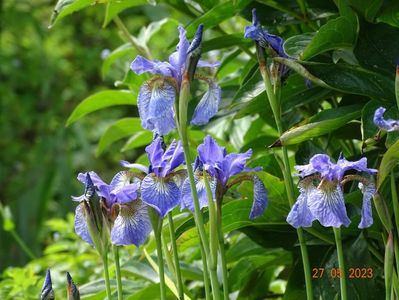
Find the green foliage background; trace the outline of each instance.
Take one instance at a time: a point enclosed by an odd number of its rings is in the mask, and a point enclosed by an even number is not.
[[[270,205],[263,217],[254,221],[247,220],[251,202],[239,198],[251,199],[252,187],[244,184],[231,194],[224,208],[223,224],[228,243],[227,257],[231,280],[230,291],[236,291],[238,299],[263,299],[271,296],[286,299],[300,299],[304,297],[302,269],[295,231],[285,221],[289,209],[278,161],[273,154],[279,150],[266,148],[270,145],[289,145],[292,165],[306,163],[313,154],[324,152],[336,158],[342,153],[350,160],[366,155],[370,166],[378,168],[383,154],[390,147],[381,164],[378,185],[392,213],[389,185],[385,179],[399,159],[397,132],[376,138],[378,129],[372,124],[372,116],[377,106],[386,106],[390,117],[398,119],[398,108],[395,99],[395,67],[399,58],[399,6],[395,1],[379,0],[295,1],[245,0],[225,1],[213,0],[184,2],[180,0],[144,1],[51,1],[43,0],[21,1],[4,0],[1,4],[0,94],[1,98],[1,182],[0,199],[3,210],[3,228],[0,232],[1,299],[37,299],[46,268],[52,268],[55,288],[62,298],[65,271],[70,271],[80,286],[85,299],[103,299],[100,262],[92,250],[75,236],[73,229],[73,205],[68,197],[80,194],[82,188],[75,178],[79,171],[95,170],[109,180],[118,169],[119,159],[144,161],[143,148],[151,139],[151,134],[141,129],[135,104],[139,86],[146,78],[129,72],[129,64],[139,52],[112,19],[118,15],[144,51],[148,50],[152,56],[165,61],[177,42],[176,26],[183,23],[190,39],[199,23],[203,23],[206,29],[203,46],[204,58],[222,63],[215,76],[222,88],[222,104],[218,115],[206,128],[193,128],[190,135],[194,145],[199,143],[206,133],[211,133],[231,151],[255,150],[252,165],[263,165],[264,171],[260,175],[270,193]],[[377,299],[384,294],[382,259],[384,253],[383,228],[374,210],[375,223],[371,228],[361,231],[357,229],[361,196],[355,185],[346,189],[351,226],[344,230],[344,245],[348,267],[373,267],[374,280],[357,279],[349,281],[350,299]],[[294,59],[283,61],[293,69],[282,90],[282,109],[285,134],[278,136],[258,68],[252,41],[243,38],[243,28],[250,23],[250,10],[257,7],[260,21],[269,31],[286,38],[285,49]],[[157,277],[143,253],[133,247],[126,247],[122,256],[126,293],[132,299],[157,299]],[[185,263],[183,273],[194,297],[200,297],[201,274],[196,234],[190,214],[176,212],[178,245]],[[332,230],[315,224],[307,234],[311,264],[328,270],[337,265]],[[339,290],[338,280],[326,276],[313,282],[316,296],[332,300]],[[16,233],[32,251],[35,259],[29,258],[14,240]],[[144,248],[151,254],[155,251],[152,237]],[[311,88],[306,87],[304,77],[312,80]],[[195,94],[191,104],[193,108],[200,95]]]

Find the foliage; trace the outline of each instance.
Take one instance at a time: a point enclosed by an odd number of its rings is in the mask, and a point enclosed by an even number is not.
[[[303,269],[295,229],[285,223],[289,208],[278,151],[280,146],[288,146],[291,165],[306,164],[314,154],[325,153],[336,159],[342,154],[350,160],[367,157],[369,166],[379,169],[378,188],[386,203],[389,217],[393,216],[394,205],[388,179],[391,172],[398,183],[398,132],[382,133],[371,121],[376,107],[385,106],[391,118],[398,119],[399,114],[395,94],[395,69],[399,53],[399,25],[399,6],[393,0],[281,1],[258,0],[218,1],[113,1],[59,0],[53,13],[47,2],[36,0],[29,4],[6,1],[2,8],[6,26],[2,30],[2,56],[1,72],[8,75],[1,87],[4,108],[1,143],[8,146],[2,157],[8,174],[1,174],[4,189],[0,195],[0,200],[12,208],[17,231],[40,258],[33,259],[23,268],[8,268],[3,272],[0,293],[1,299],[37,299],[46,268],[51,267],[55,278],[54,291],[64,290],[64,272],[69,271],[79,285],[83,299],[103,299],[105,294],[99,260],[92,249],[74,236],[72,214],[65,219],[48,219],[63,216],[73,208],[68,202],[69,195],[80,193],[74,180],[77,170],[104,170],[110,179],[120,158],[147,164],[142,148],[151,141],[152,134],[141,128],[137,112],[136,96],[146,76],[137,76],[128,67],[135,55],[147,52],[163,61],[175,46],[177,24],[183,24],[191,39],[199,23],[204,24],[203,58],[222,62],[215,75],[222,89],[222,102],[217,116],[205,127],[193,127],[189,134],[193,153],[208,132],[231,152],[253,149],[254,155],[250,165],[264,167],[259,177],[269,190],[269,208],[259,219],[248,220],[252,199],[252,186],[245,182],[227,195],[223,210],[223,231],[226,237],[226,254],[230,282],[229,287],[237,299],[262,299],[270,296],[286,299],[305,299]],[[355,185],[345,185],[345,195],[351,226],[342,230],[345,257],[348,268],[372,268],[373,279],[356,278],[348,281],[348,299],[379,299],[384,295],[383,264],[385,231],[374,208],[374,223],[369,229],[357,230],[362,196]],[[284,134],[279,135],[258,66],[253,42],[243,38],[244,27],[250,24],[252,7],[257,9],[259,19],[268,31],[285,39],[284,49],[291,57],[274,59],[292,69],[281,87],[281,111]],[[122,249],[121,260],[125,299],[158,299],[159,278],[150,263],[155,251],[155,242],[153,235],[140,249],[130,246]],[[339,292],[339,279],[332,277],[331,271],[338,266],[333,231],[314,222],[312,228],[305,231],[311,267],[325,269],[324,277],[313,279],[313,290],[316,298],[334,299]],[[195,298],[204,297],[199,243],[192,214],[174,209],[174,216],[178,248],[188,297]],[[15,247],[5,231],[0,233],[2,240],[1,262],[9,260],[8,250]],[[201,96],[194,93],[189,105],[191,115]],[[168,222],[164,222],[162,235],[166,242],[170,242]],[[112,48],[101,63],[100,52],[105,48]],[[125,21],[126,27],[117,26],[117,20]],[[22,31],[30,33],[30,37],[18,36]],[[51,31],[44,31],[50,19]],[[304,80],[311,80],[310,88]]]

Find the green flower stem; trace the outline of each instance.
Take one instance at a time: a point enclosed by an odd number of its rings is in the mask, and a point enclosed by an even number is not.
[[[343,248],[342,249],[341,229],[339,228],[333,228],[334,233],[336,242],[338,261],[341,276],[340,277],[341,300],[347,300],[347,294],[346,275],[345,266]]]
[[[177,248],[174,224],[172,213],[171,211],[168,215],[169,228],[171,241],[172,248],[174,261],[175,277],[177,285],[179,297],[180,300],[184,300],[184,296],[183,283],[181,273],[180,265]]]
[[[257,43],[256,45],[257,55],[259,63],[259,67],[265,86],[265,88],[269,103],[273,113],[278,131],[280,136],[283,134],[283,129],[281,117],[280,103],[276,95],[280,95],[279,90],[274,90],[263,52],[263,50]],[[312,281],[309,261],[307,248],[302,227],[298,228],[297,233],[301,251],[306,288],[307,300],[313,300],[313,294]],[[289,161],[287,148],[282,145],[284,170],[283,173],[285,184],[287,188],[288,199],[290,207],[292,207],[294,203],[294,188]]]
[[[389,234],[388,239],[386,245],[384,260],[384,270],[385,284],[386,296],[386,300],[390,300],[391,299],[392,287],[393,273],[394,245],[394,241],[393,232],[392,230]]]
[[[205,188],[206,190],[208,201],[209,220],[210,252],[210,264],[213,269],[217,268],[218,240],[217,234],[216,213],[215,204],[209,182],[208,176],[205,171],[203,174]]]
[[[209,274],[206,269],[207,263],[207,261],[205,255],[205,250],[202,243],[200,241],[200,247],[201,255],[203,263],[204,270],[203,273],[204,282],[205,298],[206,300],[210,300],[211,298],[210,285],[210,281]]]
[[[119,256],[119,247],[115,245],[112,245],[112,250],[113,250],[115,266],[116,274],[116,279],[118,296],[118,300],[122,300],[123,298],[123,292],[122,287],[121,274]]]
[[[162,224],[156,231],[154,228],[154,233],[157,251],[158,261],[159,272],[160,282],[160,292],[161,300],[166,300],[166,288],[164,272],[164,262],[162,248],[162,241],[161,236],[162,230],[161,232]],[[162,220],[160,220],[161,224]]]
[[[206,261],[208,265],[204,265],[204,273],[208,269],[210,276],[210,283],[211,281],[213,299],[216,300],[220,299],[219,288],[216,271],[211,268],[209,257],[210,255],[209,250],[209,246],[204,226],[202,213],[200,209],[199,201],[192,168],[192,161],[189,150],[189,146],[187,132],[187,112],[188,102],[190,95],[190,84],[187,71],[183,74],[183,78],[179,98],[179,131],[187,167],[187,171],[194,207],[194,218],[199,237],[203,247],[203,262]]]
[[[228,277],[227,265],[225,252],[224,237],[222,223],[222,199],[219,200],[221,201],[217,200],[217,215],[216,213],[217,219],[217,229],[219,245],[221,260],[222,272],[223,288],[224,296],[224,300],[229,300]]]
[[[108,264],[108,258],[106,253],[105,252],[102,256],[102,260],[104,269],[104,276],[106,291],[107,298],[108,300],[112,300],[111,292],[109,275]]]

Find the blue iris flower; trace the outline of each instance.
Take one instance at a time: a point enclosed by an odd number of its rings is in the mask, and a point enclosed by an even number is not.
[[[345,172],[349,170],[353,170],[371,175],[376,173],[378,170],[367,168],[367,158],[362,158],[357,161],[349,161],[344,158],[338,159],[337,163],[333,163],[328,155],[322,154],[317,154],[312,157],[307,165],[299,165],[295,167],[302,179],[299,183],[299,188],[300,194],[292,208],[287,218],[287,222],[296,228],[301,227],[311,227],[313,221],[318,220],[322,226],[340,227],[342,225],[347,226],[351,223],[346,211],[342,186],[345,182],[353,180],[359,181],[359,187],[363,195],[363,201],[361,213],[361,221],[358,227],[363,228],[371,226],[373,222],[371,204],[371,199],[376,190],[372,178],[367,178],[357,175],[349,175],[344,177]]]
[[[162,218],[175,207],[180,203],[181,192],[179,187],[180,175],[184,175],[182,173],[173,171],[184,162],[184,153],[180,142],[173,141],[165,151],[164,148],[162,137],[156,137],[151,144],[146,147],[146,150],[150,164],[145,176],[141,183],[141,187],[140,191],[143,202],[157,210]],[[143,170],[144,166],[137,164],[132,164],[126,161],[121,161],[122,166],[130,168],[138,168]]]
[[[53,300],[55,299],[54,290],[53,292],[51,277],[50,270],[48,269],[46,273],[45,279],[41,292],[40,300]]]
[[[171,54],[168,61],[149,60],[141,56],[137,56],[131,64],[131,69],[137,74],[141,74],[147,72],[158,76],[144,83],[141,87],[138,96],[138,107],[143,129],[151,130],[160,135],[164,135],[168,133],[176,127],[174,119],[174,105],[176,97],[180,90],[183,74],[186,68],[186,64],[189,53],[200,45],[203,27],[200,25],[191,45],[191,47],[186,37],[186,32],[183,27],[179,26],[179,42],[174,53]],[[208,123],[209,119],[215,115],[218,110],[221,96],[221,89],[213,80],[205,78],[201,76],[201,78],[207,82],[209,87],[195,109],[191,123],[195,125],[203,125]],[[219,63],[210,63],[199,60],[197,67],[217,67]]]
[[[284,42],[283,38],[269,33],[265,30],[263,30],[257,18],[255,7],[252,11],[252,25],[245,27],[244,32],[244,37],[249,38],[258,43],[261,47],[266,49],[269,46],[275,52],[277,56],[282,57],[288,57],[284,50],[283,46]]]
[[[204,143],[198,146],[198,156],[194,165],[195,173],[195,179],[199,200],[200,208],[208,206],[208,201],[202,172],[205,171],[211,176],[210,185],[214,198],[216,194],[225,194],[228,188],[228,181],[230,177],[245,172],[251,172],[260,171],[261,167],[251,168],[246,167],[246,161],[252,156],[252,150],[242,153],[233,153],[227,154],[225,147],[221,147],[209,135],[204,138]],[[252,208],[250,214],[251,219],[261,216],[267,206],[267,191],[259,177],[255,176],[250,177],[254,183],[254,198]],[[182,185],[182,208],[187,208],[194,212],[194,207],[190,187],[190,183],[187,178]],[[221,190],[217,191],[218,187]]]
[[[81,196],[71,198],[75,201],[84,202],[93,195],[95,188],[98,196],[102,198],[102,209],[106,214],[106,218],[110,221],[111,227],[111,240],[114,245],[125,245],[134,244],[138,246],[144,243],[152,228],[147,211],[148,207],[141,201],[139,190],[140,186],[139,182],[134,182],[134,179],[129,172],[123,171],[116,174],[109,185],[104,182],[95,172],[81,173],[78,176],[78,180],[85,184],[85,193]],[[84,207],[82,203],[76,208],[75,219],[75,231],[81,238],[90,244],[94,245],[89,232],[84,214]]]
[[[375,125],[382,129],[383,129],[389,132],[394,131],[399,131],[399,120],[388,119],[384,119],[384,114],[386,110],[384,107],[380,107],[375,111],[373,120]]]

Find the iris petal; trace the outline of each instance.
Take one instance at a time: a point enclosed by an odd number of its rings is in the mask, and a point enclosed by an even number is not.
[[[115,219],[113,227],[111,231],[111,239],[113,244],[118,245],[128,245],[133,244],[137,246],[143,244],[146,240],[148,236],[151,231],[151,224],[148,215],[147,206],[140,200],[138,199],[133,201],[128,204],[119,205],[119,213],[116,219]]]
[[[388,119],[384,119],[384,114],[386,110],[384,107],[380,107],[375,111],[373,121],[375,125],[389,132],[392,131],[399,131],[399,120]]]
[[[296,228],[303,227],[311,227],[313,222],[315,218],[308,207],[307,200],[308,195],[310,190],[314,189],[314,186],[312,184],[305,186],[300,183],[299,186],[300,191],[300,195],[298,196],[297,200],[291,209],[286,219],[289,224]]]
[[[219,86],[214,82],[210,82],[208,91],[204,95],[200,101],[195,109],[192,120],[191,119],[191,124],[198,125],[204,125],[208,123],[210,118],[212,118],[217,112],[219,107],[221,96],[221,90]]]
[[[212,177],[216,175],[216,168],[218,168],[218,164],[223,160],[225,155],[226,155],[226,151],[224,147],[220,147],[214,139],[209,135],[204,138],[204,143],[198,146],[198,156],[204,167]]]
[[[326,227],[330,226],[335,227],[340,227],[341,225],[348,226],[350,223],[350,219],[348,218],[344,202],[343,194],[340,186],[335,182],[324,182],[320,188],[314,189],[311,190],[308,195],[308,206],[312,214],[320,223],[322,225]]]
[[[83,202],[76,207],[75,214],[75,225],[74,223],[76,235],[77,234],[78,235],[85,241],[94,247],[94,245],[89,232],[84,214],[83,207]]]
[[[372,225],[373,223],[372,211],[371,204],[371,199],[374,194],[376,191],[375,186],[373,182],[368,183],[370,184],[364,185],[361,183],[359,183],[359,187],[362,192],[363,196],[363,201],[361,213],[361,221],[357,227],[361,229],[366,228]]]
[[[142,182],[141,187],[141,191],[142,199],[144,202],[157,210],[162,218],[170,211],[179,204],[180,200],[180,191],[178,187],[175,182],[171,179],[163,178],[158,178],[150,174],[145,177]]]
[[[187,56],[187,51],[189,47],[189,42],[186,37],[186,33],[185,29],[181,26],[178,27],[179,33],[179,42],[176,48],[177,51],[171,54],[169,58],[169,60],[170,64],[174,67],[177,72],[178,81],[180,82],[181,80],[181,75],[183,71],[184,66],[186,62]]]
[[[182,188],[181,207],[182,209],[186,208],[193,212],[194,212],[194,205],[191,191],[190,182],[188,178],[186,178],[183,184]],[[200,208],[208,207],[208,199],[204,181],[202,176],[195,174],[194,179],[197,191]],[[216,178],[212,178],[209,182],[213,196],[215,200],[216,184]]]
[[[221,178],[220,179],[223,185],[225,185],[226,184],[229,177],[236,175],[244,171],[246,162],[252,155],[252,151],[250,148],[247,152],[243,153],[231,153],[227,155],[226,156],[222,162],[220,167],[220,171],[219,173]]]
[[[253,177],[254,187],[254,191],[253,196],[254,194],[253,204],[251,209],[249,218],[252,219],[256,218],[262,215],[266,208],[268,204],[268,194],[266,189],[262,181],[261,181],[259,177],[255,176]]]
[[[148,72],[152,74],[158,74],[167,77],[173,77],[175,70],[173,66],[170,63],[157,61],[158,60],[151,61],[139,55],[134,60],[131,64],[131,68],[136,74],[140,74]]]
[[[128,168],[135,169],[139,170],[147,174],[148,174],[148,167],[145,166],[141,164],[135,163],[131,163],[127,161],[123,160],[120,160],[121,167],[122,166]]]

